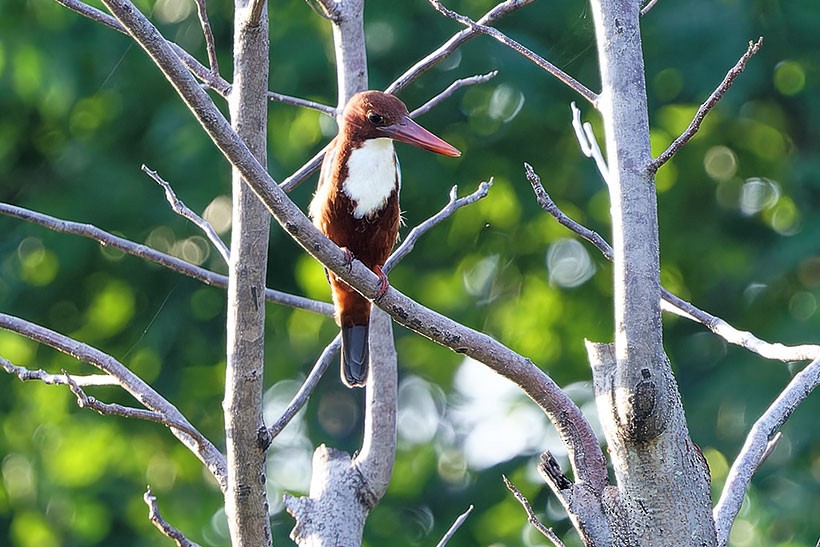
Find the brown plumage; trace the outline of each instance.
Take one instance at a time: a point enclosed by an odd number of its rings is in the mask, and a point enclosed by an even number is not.
[[[387,281],[380,269],[388,257],[397,239],[400,217],[399,203],[400,171],[393,147],[393,140],[405,142],[443,155],[460,156],[459,151],[412,121],[404,104],[394,96],[376,91],[364,91],[353,96],[342,113],[338,136],[333,140],[324,160],[316,193],[310,206],[310,213],[315,225],[331,240],[382,278],[382,292],[387,290]],[[366,383],[368,360],[368,330],[370,302],[328,271],[337,322],[342,330],[342,379],[349,386],[362,386]]]

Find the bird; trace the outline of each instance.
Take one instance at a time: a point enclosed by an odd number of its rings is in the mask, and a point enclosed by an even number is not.
[[[397,241],[400,223],[399,195],[401,187],[401,173],[393,143],[398,140],[445,156],[456,157],[462,155],[459,150],[422,127],[410,118],[406,105],[394,95],[370,89],[356,94],[349,99],[340,116],[338,134],[331,142],[323,160],[317,187],[309,207],[309,214],[318,229],[344,251],[347,263],[357,259],[379,276],[378,299],[387,291],[389,281],[381,269]],[[371,306],[370,302],[332,273],[326,270],[334,305],[335,319],[341,330],[341,379],[348,387],[361,387],[366,384],[369,358],[368,326]]]

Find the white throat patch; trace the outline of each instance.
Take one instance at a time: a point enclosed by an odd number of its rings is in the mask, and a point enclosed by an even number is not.
[[[359,148],[352,151],[348,160],[348,175],[342,186],[343,191],[354,203],[354,217],[359,219],[369,215],[383,208],[394,189],[397,175],[400,189],[401,180],[400,171],[396,157],[392,140],[388,138],[369,139]]]

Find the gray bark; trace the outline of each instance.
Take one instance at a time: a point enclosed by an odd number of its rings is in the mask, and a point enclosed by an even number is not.
[[[614,248],[615,344],[589,346],[599,412],[609,447],[627,531],[626,545],[646,546],[683,545],[714,546],[715,532],[710,510],[709,474],[704,458],[690,440],[677,387],[663,349],[660,310],[660,280],[657,203],[650,163],[649,126],[639,21],[639,3],[635,0],[594,0],[592,4],[601,70],[602,90],[598,106],[604,120],[612,212]]]
[[[225,418],[228,470],[228,486],[225,497],[225,507],[233,546],[257,547],[272,544],[265,485],[265,457],[266,439],[259,433],[265,431],[262,413],[264,359],[265,291],[270,216],[236,168],[232,174],[233,202],[233,220],[228,294],[226,391],[223,406]],[[266,163],[268,60],[268,20],[266,9],[262,11],[256,24],[249,23],[252,1],[238,0],[235,5],[234,66],[233,86],[230,98],[231,124],[261,165]]]

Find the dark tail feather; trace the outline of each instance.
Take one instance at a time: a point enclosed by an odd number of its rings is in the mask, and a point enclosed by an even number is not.
[[[341,358],[342,366],[342,380],[349,387],[362,387],[366,384],[368,369],[368,325],[355,325],[353,326],[342,327],[341,331],[342,337],[342,354]]]

